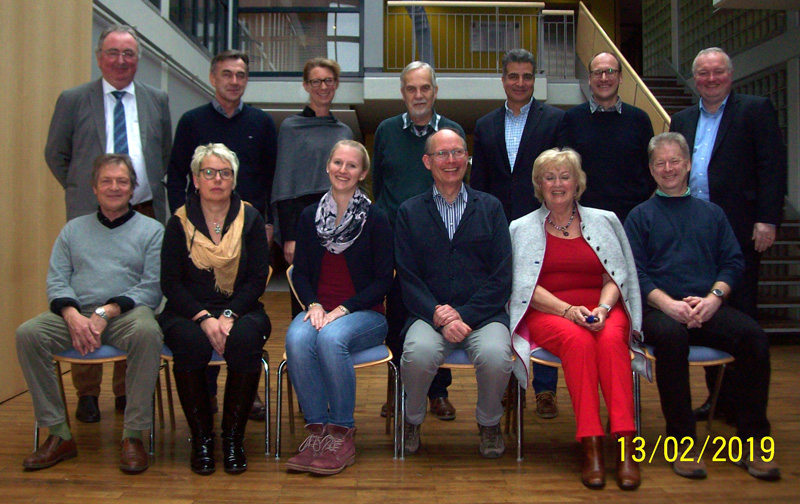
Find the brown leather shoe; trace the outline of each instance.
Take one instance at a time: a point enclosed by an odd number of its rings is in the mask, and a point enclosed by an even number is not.
[[[138,438],[126,437],[122,441],[120,468],[123,472],[130,473],[137,473],[145,471],[148,467],[148,456],[144,447],[142,440]]]
[[[546,391],[535,395],[536,403],[536,415],[543,419],[551,419],[558,416],[558,410],[556,396],[554,392]]]
[[[74,437],[69,440],[64,440],[58,436],[51,434],[39,448],[33,453],[24,459],[23,466],[27,469],[33,470],[47,468],[52,466],[64,460],[68,460],[77,456],[77,449]]]
[[[446,421],[450,421],[456,419],[456,411],[454,407],[450,402],[447,397],[439,397],[434,399],[430,400],[430,410],[436,418]]]
[[[604,487],[605,483],[605,471],[603,457],[603,436],[589,436],[582,438],[582,444],[584,455],[581,472],[581,480],[584,485],[591,489],[600,489]]]
[[[318,457],[322,447],[322,442],[326,435],[326,426],[322,424],[309,424],[305,427],[308,433],[307,437],[301,444],[298,449],[298,453],[289,459],[286,464],[287,470],[302,472],[308,472],[312,462]]]
[[[638,463],[633,460],[634,448],[633,435],[621,437],[617,442],[617,482],[619,487],[623,490],[635,490],[640,486],[641,480]],[[626,459],[621,458],[624,453]],[[624,444],[624,452],[623,450],[623,442]]]
[[[779,467],[772,457],[761,450],[760,446],[756,445],[751,454],[746,449],[741,458],[735,464],[746,469],[750,475],[756,478],[768,481],[776,481],[780,479],[781,475]]]

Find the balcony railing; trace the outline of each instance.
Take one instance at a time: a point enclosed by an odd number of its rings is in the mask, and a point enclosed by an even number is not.
[[[385,49],[384,70],[398,71],[413,60],[421,60],[430,63],[440,72],[497,73],[501,71],[503,54],[511,49],[524,48],[538,55],[539,69],[549,76],[574,77],[575,30],[572,11],[543,11],[543,2],[411,1],[387,1],[386,6],[384,45]]]

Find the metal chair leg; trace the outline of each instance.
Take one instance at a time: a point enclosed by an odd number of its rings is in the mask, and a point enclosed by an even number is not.
[[[34,426],[34,448],[33,452],[37,450],[39,445],[39,428],[38,423],[39,422],[35,421]]]
[[[149,455],[152,456],[154,455],[155,436],[155,430],[156,416],[155,409],[156,395],[154,390],[151,400],[151,424],[149,436]],[[163,427],[163,410],[162,412],[162,429]]]
[[[396,380],[398,393],[395,403],[395,419],[396,425],[400,427],[399,432],[400,430],[400,455],[399,453],[400,460],[404,460],[405,446],[405,391],[400,374],[398,374],[399,379]]]
[[[280,459],[281,447],[282,408],[282,389],[283,375],[286,369],[287,361],[283,360],[280,364],[277,371],[277,390],[276,413],[276,424],[275,447],[274,457],[276,460]]]
[[[285,370],[286,376],[287,388],[287,401],[289,413],[289,420],[290,434],[294,435],[295,433],[294,403],[293,393],[292,386],[291,377],[287,369]]]
[[[726,364],[721,364],[713,391],[707,424],[709,430],[711,430],[714,416],[715,412],[716,405],[723,381],[724,373],[726,368]]]
[[[396,365],[391,361],[387,362],[388,370],[388,374],[391,385],[387,384],[387,395],[389,390],[391,390],[393,394],[390,404],[394,403],[391,413],[387,406],[387,425],[388,426],[389,417],[391,414],[393,421],[393,459],[398,460],[400,444],[398,436],[399,431],[397,419],[398,419],[398,396],[397,392],[399,389],[399,374]]]
[[[262,363],[264,367],[265,391],[264,397],[265,409],[265,456],[269,456],[270,452],[270,425],[271,421],[270,402],[270,390],[269,383],[270,385],[269,364],[269,355],[266,350],[262,350]]]
[[[160,429],[164,429],[165,425],[163,406],[163,400],[162,396],[161,387],[160,370],[157,377],[155,390],[159,420]],[[155,410],[154,413],[155,416]]]
[[[165,381],[167,396],[168,407],[171,427],[174,431],[176,428],[174,406],[173,399],[171,381],[169,361],[165,359],[164,363],[165,375]]]
[[[521,383],[517,382],[516,414],[517,444],[517,462],[523,462],[523,440],[524,436],[523,425],[522,391]]]
[[[637,436],[641,437],[641,399],[640,378],[638,374],[633,370],[633,382],[634,408],[635,424]]]

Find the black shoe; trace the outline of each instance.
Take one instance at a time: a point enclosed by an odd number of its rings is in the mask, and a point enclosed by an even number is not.
[[[126,396],[124,395],[122,396],[115,397],[115,410],[119,412],[124,413],[127,403]]]
[[[181,404],[192,435],[192,447],[190,461],[190,466],[193,472],[203,475],[211,474],[215,471],[213,420],[207,382],[204,369],[185,372],[181,372],[173,370],[176,387]]]
[[[226,381],[222,412],[222,450],[224,470],[230,474],[239,474],[247,470],[248,463],[243,447],[244,436],[248,419],[260,378],[260,373],[242,373],[228,369],[228,375]]]
[[[76,419],[84,423],[95,423],[100,421],[100,414],[98,406],[98,396],[79,396],[78,406],[76,412]]]
[[[735,426],[734,415],[718,401],[715,410],[715,419],[725,421],[728,425]],[[696,421],[699,422],[707,421],[709,417],[711,408],[711,397],[709,396],[703,404],[697,409],[693,410],[693,414]]]

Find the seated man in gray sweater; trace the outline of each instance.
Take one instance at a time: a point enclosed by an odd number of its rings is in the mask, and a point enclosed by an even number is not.
[[[107,343],[125,352],[129,363],[126,376],[127,404],[125,411],[120,470],[134,473],[144,471],[148,466],[148,457],[142,442],[142,431],[151,428],[152,408],[151,400],[158,372],[163,337],[152,312],[160,303],[160,252],[164,227],[157,221],[134,211],[129,203],[137,183],[131,160],[126,154],[103,154],[95,160],[92,172],[92,187],[99,203],[99,212],[70,220],[64,227],[53,245],[47,279],[47,294],[51,309],[22,324],[16,331],[16,344],[19,362],[30,390],[38,426],[49,428],[49,436],[43,444],[23,461],[23,466],[30,470],[46,468],[77,455],[76,443],[69,429],[52,362],[52,356],[71,348],[84,355]]]

